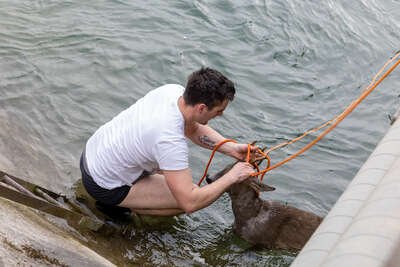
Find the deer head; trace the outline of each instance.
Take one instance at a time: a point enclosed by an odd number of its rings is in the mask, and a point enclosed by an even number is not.
[[[249,189],[252,189],[254,193],[258,194],[257,195],[261,192],[272,191],[276,189],[261,182],[258,178],[254,177],[249,177],[249,178],[242,182],[241,183],[232,185],[229,191],[231,195],[241,194],[249,191]],[[227,173],[237,162],[228,165],[222,170],[214,175],[213,176],[207,175],[206,179],[207,183],[211,183],[215,181]]]

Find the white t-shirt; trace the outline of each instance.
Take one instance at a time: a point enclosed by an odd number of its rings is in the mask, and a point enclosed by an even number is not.
[[[185,90],[183,86],[175,84],[168,84],[152,90],[127,109],[99,128],[89,139],[86,145],[86,155],[87,165],[91,176],[98,185],[107,189],[112,189],[124,185],[130,185],[141,175],[144,170],[151,172],[158,169],[165,170],[182,170],[188,168],[188,147],[184,133],[184,118],[178,107],[178,100]]]

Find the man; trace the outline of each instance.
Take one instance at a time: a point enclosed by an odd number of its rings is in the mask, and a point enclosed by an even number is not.
[[[225,138],[207,125],[209,120],[222,115],[229,102],[233,100],[235,92],[234,84],[218,71],[208,68],[202,68],[189,76],[186,88],[175,84],[164,85],[151,91],[142,98],[101,127],[89,139],[81,158],[81,167],[83,184],[90,195],[103,204],[128,208],[139,214],[145,214],[167,216],[193,212],[211,204],[232,184],[245,180],[254,171],[250,163],[238,162],[229,172],[216,182],[200,187],[194,184],[188,162],[188,149],[186,138],[203,147],[210,149]],[[226,143],[220,147],[218,151],[242,161],[247,154],[247,144]]]

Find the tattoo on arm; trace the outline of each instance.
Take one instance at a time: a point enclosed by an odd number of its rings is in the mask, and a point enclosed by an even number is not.
[[[215,145],[215,142],[210,139],[207,135],[202,135],[204,136],[200,136],[199,139],[200,143],[211,149],[213,149]]]

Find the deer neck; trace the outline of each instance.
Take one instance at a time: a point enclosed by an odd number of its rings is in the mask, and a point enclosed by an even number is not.
[[[236,184],[232,186],[229,192],[232,204],[232,209],[236,220],[246,220],[256,216],[259,212],[262,205],[262,200],[258,196],[254,190],[246,185]]]

